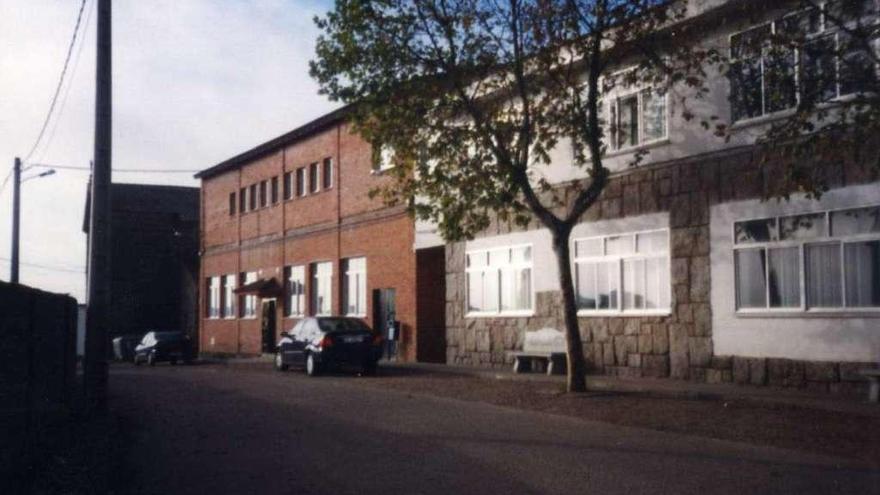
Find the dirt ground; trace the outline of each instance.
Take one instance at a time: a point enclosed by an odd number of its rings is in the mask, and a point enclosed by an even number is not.
[[[469,376],[430,374],[385,374],[363,382],[371,386],[395,389],[416,394],[426,394],[569,416],[621,425],[778,447],[851,458],[880,466],[880,415],[867,415],[806,407],[749,399],[724,400],[707,398],[685,398],[643,393],[595,392],[574,395],[564,393],[562,385],[555,383],[493,379]]]

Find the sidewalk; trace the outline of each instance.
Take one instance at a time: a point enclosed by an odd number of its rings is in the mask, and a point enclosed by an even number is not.
[[[788,405],[820,410],[852,413],[880,418],[880,405],[868,403],[865,396],[837,395],[796,389],[726,384],[710,384],[671,379],[643,378],[624,378],[602,375],[587,375],[587,385],[589,392],[636,394],[650,397],[721,401],[739,400]],[[393,376],[426,375],[469,377],[491,380],[554,383],[564,386],[565,375],[548,375],[541,373],[515,373],[505,370],[427,363],[400,363],[382,361],[380,365],[380,374]],[[265,369],[272,366],[272,356],[265,356],[247,358],[207,359],[206,362],[246,369]]]

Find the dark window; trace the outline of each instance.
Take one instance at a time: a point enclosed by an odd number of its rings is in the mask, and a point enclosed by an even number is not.
[[[267,191],[267,181],[264,180],[259,183],[260,199],[260,207],[266,207],[268,202]]]
[[[319,191],[318,174],[318,162],[310,164],[309,169],[309,190],[311,193],[315,193]]]
[[[278,202],[278,176],[272,177],[270,191],[271,203],[274,204]]]
[[[257,184],[253,184],[249,186],[248,196],[249,208],[250,211],[257,209]]]
[[[236,193],[232,191],[229,195],[229,215],[231,216],[235,214],[236,212]]]
[[[322,180],[323,188],[328,189],[332,187],[333,177],[333,163],[332,158],[327,157],[323,161]]]
[[[293,194],[293,189],[292,178],[293,176],[291,172],[285,172],[283,178],[283,198],[286,200],[291,199]]]
[[[246,200],[246,196],[247,188],[241,188],[239,194],[239,212],[243,214],[246,210],[247,206]]]
[[[296,196],[300,197],[304,196],[306,191],[305,178],[305,167],[301,167],[296,170]]]

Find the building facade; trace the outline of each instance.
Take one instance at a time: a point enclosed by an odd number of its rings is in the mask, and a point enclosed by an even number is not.
[[[351,131],[345,107],[195,175],[201,179],[201,280],[205,291],[200,304],[200,351],[207,354],[252,355],[274,351],[280,332],[289,330],[304,316],[344,315],[362,318],[395,343],[388,348],[389,358],[411,361],[442,361],[445,356],[444,311],[431,311],[429,300],[443,301],[444,276],[442,247],[415,254],[413,221],[403,207],[388,207],[379,199],[370,199],[369,191],[391,179],[384,173],[388,164],[374,163],[372,146]]]
[[[788,201],[765,200],[779,169],[762,161],[754,142],[773,123],[790,114],[805,84],[781,104],[760,97],[776,75],[764,71],[742,78],[743,65],[735,65],[728,74],[710,73],[710,92],[692,109],[734,124],[729,142],[700,128],[699,119],[685,120],[676,100],[649,87],[624,88],[604,96],[608,120],[621,132],[609,134],[605,165],[613,172],[609,185],[572,233],[572,262],[581,334],[589,366],[595,372],[634,377],[668,377],[700,381],[782,385],[831,390],[852,390],[861,380],[856,370],[876,366],[880,358],[880,182],[875,169],[844,154],[821,165],[832,172],[831,189],[818,200],[796,194]],[[509,351],[521,349],[525,332],[547,327],[564,329],[561,298],[550,233],[534,220],[526,229],[498,221],[474,240],[446,245],[446,281],[447,363],[505,368],[513,363]],[[736,48],[740,40],[773,28],[793,13],[769,4],[758,17],[737,15],[726,6],[740,2],[708,1],[694,7],[693,17],[702,17],[707,46],[724,47],[762,68],[762,53],[744,54]],[[571,166],[570,150],[561,142],[550,165],[532,171],[562,189],[584,176],[582,171]],[[426,248],[444,244],[428,225],[418,226],[415,245]],[[785,76],[804,81],[803,54],[793,53]],[[818,37],[833,39],[841,34],[816,11]],[[860,89],[837,83],[828,98],[845,98]],[[867,15],[875,16],[876,2],[865,2]],[[633,160],[638,151],[650,152],[640,161]]]

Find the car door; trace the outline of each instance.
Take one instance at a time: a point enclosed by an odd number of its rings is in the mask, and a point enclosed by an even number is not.
[[[304,334],[308,319],[304,319],[296,324],[289,334],[290,336],[290,342],[283,347],[287,348],[282,350],[285,355],[285,361],[290,364],[295,365],[304,365],[305,361],[305,341]]]

